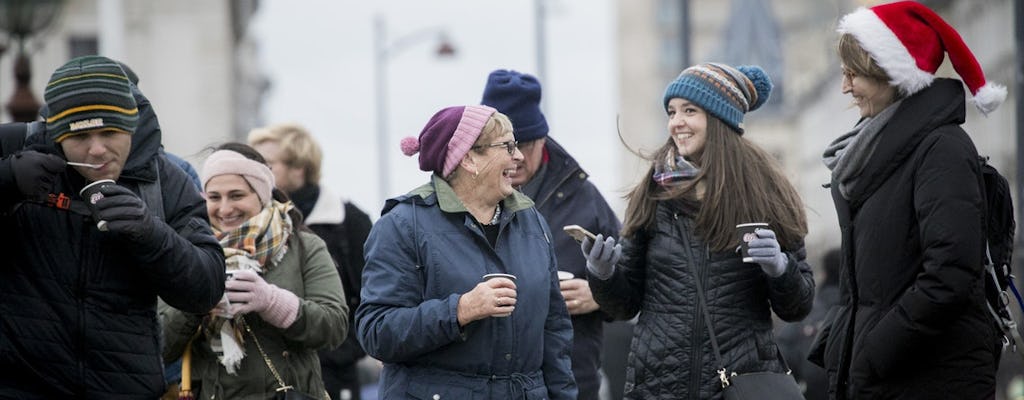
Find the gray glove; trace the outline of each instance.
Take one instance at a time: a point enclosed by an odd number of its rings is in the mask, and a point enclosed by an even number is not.
[[[610,278],[614,272],[615,265],[621,256],[621,244],[617,244],[613,237],[604,238],[602,234],[598,234],[596,240],[592,241],[589,237],[585,237],[581,243],[581,249],[587,260],[587,269],[601,280],[606,280]]]
[[[774,278],[784,274],[788,263],[788,258],[781,250],[780,246],[776,238],[775,232],[769,229],[757,229],[755,233],[757,237],[748,243],[750,259],[744,262],[751,262],[759,264],[764,272],[769,276]]]

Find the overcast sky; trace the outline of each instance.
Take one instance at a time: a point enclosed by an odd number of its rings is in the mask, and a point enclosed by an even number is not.
[[[263,0],[253,28],[261,41],[261,56],[273,85],[263,112],[268,123],[290,121],[306,125],[325,148],[324,183],[352,200],[376,219],[383,201],[377,184],[379,175],[373,64],[373,19],[378,14],[385,22],[391,52],[385,73],[389,86],[386,114],[390,122],[387,151],[391,175],[388,197],[401,194],[427,181],[429,174],[418,170],[416,158],[402,155],[398,143],[404,136],[416,136],[433,113],[447,105],[478,104],[488,72],[499,68],[538,73],[534,1],[450,0],[393,0],[376,2],[317,0]],[[615,209],[621,209],[621,190],[614,183],[619,144],[614,128],[618,94],[614,5],[610,0],[547,0],[546,73],[541,77],[550,133],[578,159]],[[444,30],[458,51],[454,59],[441,60],[435,56],[436,40],[431,33]],[[392,45],[400,38],[417,38],[400,46]]]

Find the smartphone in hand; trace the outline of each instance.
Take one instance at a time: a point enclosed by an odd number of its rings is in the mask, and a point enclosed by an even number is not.
[[[564,231],[571,236],[578,242],[582,242],[584,237],[589,237],[592,241],[596,241],[596,235],[577,225],[568,225],[563,227]]]

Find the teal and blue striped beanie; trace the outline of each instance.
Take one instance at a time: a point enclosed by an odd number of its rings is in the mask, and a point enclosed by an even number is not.
[[[742,135],[744,131],[743,118],[745,114],[758,108],[768,100],[772,87],[771,79],[759,66],[739,66],[734,68],[727,65],[716,63],[704,63],[687,68],[672,82],[666,88],[663,101],[666,109],[671,98],[683,98],[697,105],[719,119]]]
[[[68,137],[78,133],[103,128],[112,128],[130,134],[134,133],[138,120],[138,108],[131,91],[130,82],[124,70],[116,61],[100,56],[86,56],[73,59],[53,72],[43,95],[50,114],[46,118],[47,137],[58,143]]]

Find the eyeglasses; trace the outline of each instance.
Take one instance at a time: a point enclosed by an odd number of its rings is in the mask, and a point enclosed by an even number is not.
[[[514,140],[509,140],[511,141],[502,142],[472,146],[470,149],[474,149],[495,147],[499,147],[504,146],[506,149],[509,155],[513,155],[517,148],[518,142]]]

